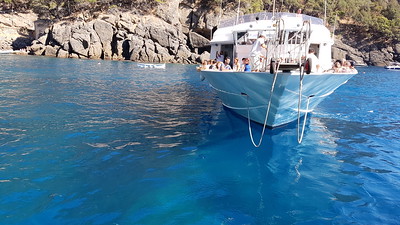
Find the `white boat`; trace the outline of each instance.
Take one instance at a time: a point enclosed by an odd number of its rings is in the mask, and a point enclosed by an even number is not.
[[[160,69],[164,69],[166,68],[166,64],[164,63],[160,64],[146,63],[138,63],[137,66],[141,68],[149,68]]]
[[[0,54],[12,54],[16,52],[13,50],[0,50]]]
[[[330,32],[325,26],[322,19],[301,14],[289,13],[264,13],[246,15],[222,22],[220,26],[215,32],[211,41],[211,56],[215,56],[217,52],[222,51],[232,59],[236,58],[240,60],[249,56],[253,41],[262,32],[266,38],[267,49],[264,53],[266,57],[264,72],[244,72],[218,71],[207,69],[200,71],[202,77],[206,79],[216,91],[224,106],[249,119],[249,125],[251,120],[271,128],[278,127],[297,120],[311,111],[326,97],[356,74],[357,70],[353,68],[344,72],[332,72],[331,47],[334,41]],[[313,48],[321,66],[320,72],[309,72],[312,61],[306,58],[309,48]]]
[[[385,69],[394,70],[400,70],[400,63],[398,62],[393,62],[395,63],[391,63],[389,66],[385,66]]]

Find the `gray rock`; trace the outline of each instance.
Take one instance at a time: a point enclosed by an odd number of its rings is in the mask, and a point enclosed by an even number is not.
[[[210,53],[206,51],[204,52],[200,55],[200,62],[202,62],[206,60],[210,59]]]
[[[173,55],[177,54],[180,44],[178,40],[170,40],[169,45],[170,54],[174,54]]]
[[[100,59],[102,55],[103,50],[102,45],[100,39],[97,34],[94,30],[91,30],[90,35],[90,45],[88,51],[88,57],[92,59]]]
[[[347,52],[341,49],[336,47],[332,47],[332,58],[336,60],[341,59],[339,60],[346,58]]]
[[[215,27],[218,27],[219,23],[219,15],[217,15],[213,12],[209,12],[211,13],[207,13],[204,17],[204,25],[201,23],[199,23],[199,28],[202,28],[211,29]]]
[[[146,27],[143,23],[139,23],[139,25],[138,23],[135,29],[135,32],[134,32],[137,36],[145,38],[149,38],[151,36],[148,33],[148,29],[146,29]]]
[[[400,42],[398,45],[397,43],[394,47],[394,51],[396,54],[400,54]]]
[[[174,25],[178,25],[179,23],[179,5],[181,1],[179,0],[170,0],[165,2],[167,3],[165,4],[159,4],[156,9],[156,15],[168,23]]]
[[[133,61],[139,61],[141,57],[140,53],[141,53],[144,43],[143,39],[137,36],[132,36],[130,40],[127,40],[127,44],[126,48],[130,49],[128,51],[130,56],[129,59]]]
[[[113,38],[114,33],[114,29],[112,25],[102,20],[96,20],[93,25],[94,29],[96,32],[102,44],[103,50],[103,55],[104,59],[110,60],[113,56],[112,47],[111,43]]]
[[[82,57],[80,55],[75,53],[71,53],[69,56],[70,58],[79,59]]]
[[[116,25],[118,18],[114,15],[110,14],[107,14],[99,16],[99,19],[104,21],[112,25]]]
[[[113,55],[113,59],[116,60],[122,60],[124,59],[123,54],[124,50],[123,48],[124,40],[118,40],[116,43],[115,50],[116,50]]]
[[[49,45],[45,46],[44,56],[45,54],[45,56],[49,56],[56,57],[57,56],[57,52],[60,47],[54,47],[52,46]]]
[[[38,38],[38,40],[41,44],[46,45],[48,44],[48,34],[46,33],[44,34]]]
[[[137,26],[137,24],[132,24],[134,23],[130,22],[123,21],[122,20],[118,22],[118,28],[125,30],[130,33],[135,33],[135,30]]]
[[[115,36],[116,39],[119,40],[124,40],[127,36],[127,35],[126,31],[122,30],[117,30]]]
[[[208,46],[210,45],[210,41],[206,38],[194,32],[190,32],[189,35],[189,42],[192,48],[196,48]]]
[[[67,41],[68,43],[71,35],[71,27],[69,23],[58,23],[53,25],[51,33],[52,37],[52,38],[58,45],[63,46]]]
[[[188,63],[190,62],[189,57],[191,56],[191,52],[188,50],[186,46],[182,45],[180,45],[178,49],[177,54],[175,56],[175,60],[177,60],[177,62],[182,63]]]
[[[93,27],[94,29],[98,35],[103,46],[107,44],[108,43],[109,45],[112,41],[112,39],[114,34],[114,30],[112,25],[102,20],[97,20],[93,23]]]
[[[168,47],[170,46],[169,43],[170,35],[166,30],[161,27],[150,27],[149,32],[150,30],[150,33],[151,39],[157,42],[162,46],[164,47]]]
[[[60,58],[68,58],[69,57],[69,53],[63,49],[61,48],[60,48],[57,53],[56,56]]]
[[[107,42],[105,43],[103,43],[103,55],[104,59],[109,60],[111,60],[113,55],[112,50],[112,48],[111,43]]]
[[[374,50],[369,53],[370,57],[370,61],[371,65],[376,66],[385,66],[388,64],[384,62],[388,60],[386,57],[384,53],[378,50]]]
[[[157,58],[156,56],[155,49],[155,45],[153,41],[151,40],[146,40],[144,43],[145,51],[148,58],[147,60],[150,62],[155,62],[153,61]]]
[[[31,46],[30,47],[30,54],[37,55],[43,55],[43,54],[45,50],[45,46],[43,44],[39,43],[36,42],[36,43]]]
[[[90,47],[91,39],[91,33],[93,29],[92,29],[90,25],[82,23],[75,25],[71,28],[71,36],[70,41],[71,51],[76,53],[84,57],[88,57],[89,45]]]
[[[88,52],[88,58],[95,59],[100,59],[102,55],[103,50],[102,49],[102,44],[99,42],[94,42],[96,43],[92,43],[89,47]]]
[[[157,43],[155,43],[155,51],[158,56],[159,60],[159,62],[172,62],[173,58],[169,53],[168,49],[164,47]]]
[[[144,48],[139,50],[139,55],[138,53],[139,57],[139,61],[145,62],[149,62],[149,58],[147,54],[145,49]]]
[[[88,56],[89,46],[89,42],[86,40],[81,40],[73,38],[72,37],[70,41],[70,45],[71,47],[73,52],[86,57]]]
[[[365,64],[366,61],[368,61],[369,55],[366,55],[358,50],[350,46],[345,44],[341,41],[340,40],[336,40],[336,41],[332,48],[332,58],[335,59],[343,59],[355,61],[358,64]]]

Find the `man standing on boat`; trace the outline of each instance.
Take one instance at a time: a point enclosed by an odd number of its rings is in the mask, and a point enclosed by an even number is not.
[[[250,64],[253,72],[258,72],[261,70],[262,66],[262,65],[263,60],[261,59],[266,57],[262,56],[262,48],[265,48],[266,50],[267,46],[265,44],[265,34],[261,33],[260,34],[258,38],[253,44],[252,48],[250,52]]]
[[[311,68],[310,68],[312,73],[314,73],[319,72],[320,68],[320,65],[318,57],[315,54],[315,50],[312,48],[310,48],[307,56],[307,59],[310,60]]]

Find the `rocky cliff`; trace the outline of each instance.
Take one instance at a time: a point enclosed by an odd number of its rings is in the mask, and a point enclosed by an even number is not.
[[[217,11],[213,11],[179,0],[172,0],[163,4],[159,4],[149,13],[144,13],[136,10],[123,12],[116,9],[111,10],[106,13],[88,16],[81,14],[76,17],[57,22],[38,20],[36,14],[0,14],[0,49],[7,49],[11,48],[18,49],[28,47],[29,54],[61,57],[94,59],[127,60],[146,62],[191,63],[201,62],[202,58],[207,56],[208,45],[212,30],[216,28],[220,20],[234,15],[234,11],[223,14],[221,18]],[[389,47],[375,48],[358,50],[345,44],[340,40],[336,40],[333,50],[333,57],[339,59],[344,58],[355,61],[359,64],[367,64],[379,66],[383,66],[394,60],[400,59],[400,44]]]
[[[196,48],[208,45],[208,40],[202,36],[190,31],[185,32],[181,23],[173,17],[164,19],[151,15],[138,15],[132,12],[123,12],[115,11],[111,13],[98,15],[96,19],[89,21],[84,21],[82,18],[74,21],[63,21],[52,24],[44,33],[42,36],[35,40],[30,48],[31,54],[62,57],[81,58],[97,59],[130,60],[144,62],[194,63],[201,60],[196,52]],[[171,12],[165,15],[171,15]]]

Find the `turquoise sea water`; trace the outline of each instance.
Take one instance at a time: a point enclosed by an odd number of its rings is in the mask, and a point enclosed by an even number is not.
[[[201,82],[193,66],[168,64],[166,70],[138,68],[134,62],[94,61],[25,56],[0,55],[0,224],[12,225],[83,224],[282,224],[400,224],[400,93],[400,72],[374,67],[359,68],[360,73],[322,102],[310,117],[302,144],[297,143],[296,123],[268,131],[260,148],[253,148],[248,135],[247,121],[224,108],[207,82]],[[256,127],[254,132],[261,133],[261,127]]]

